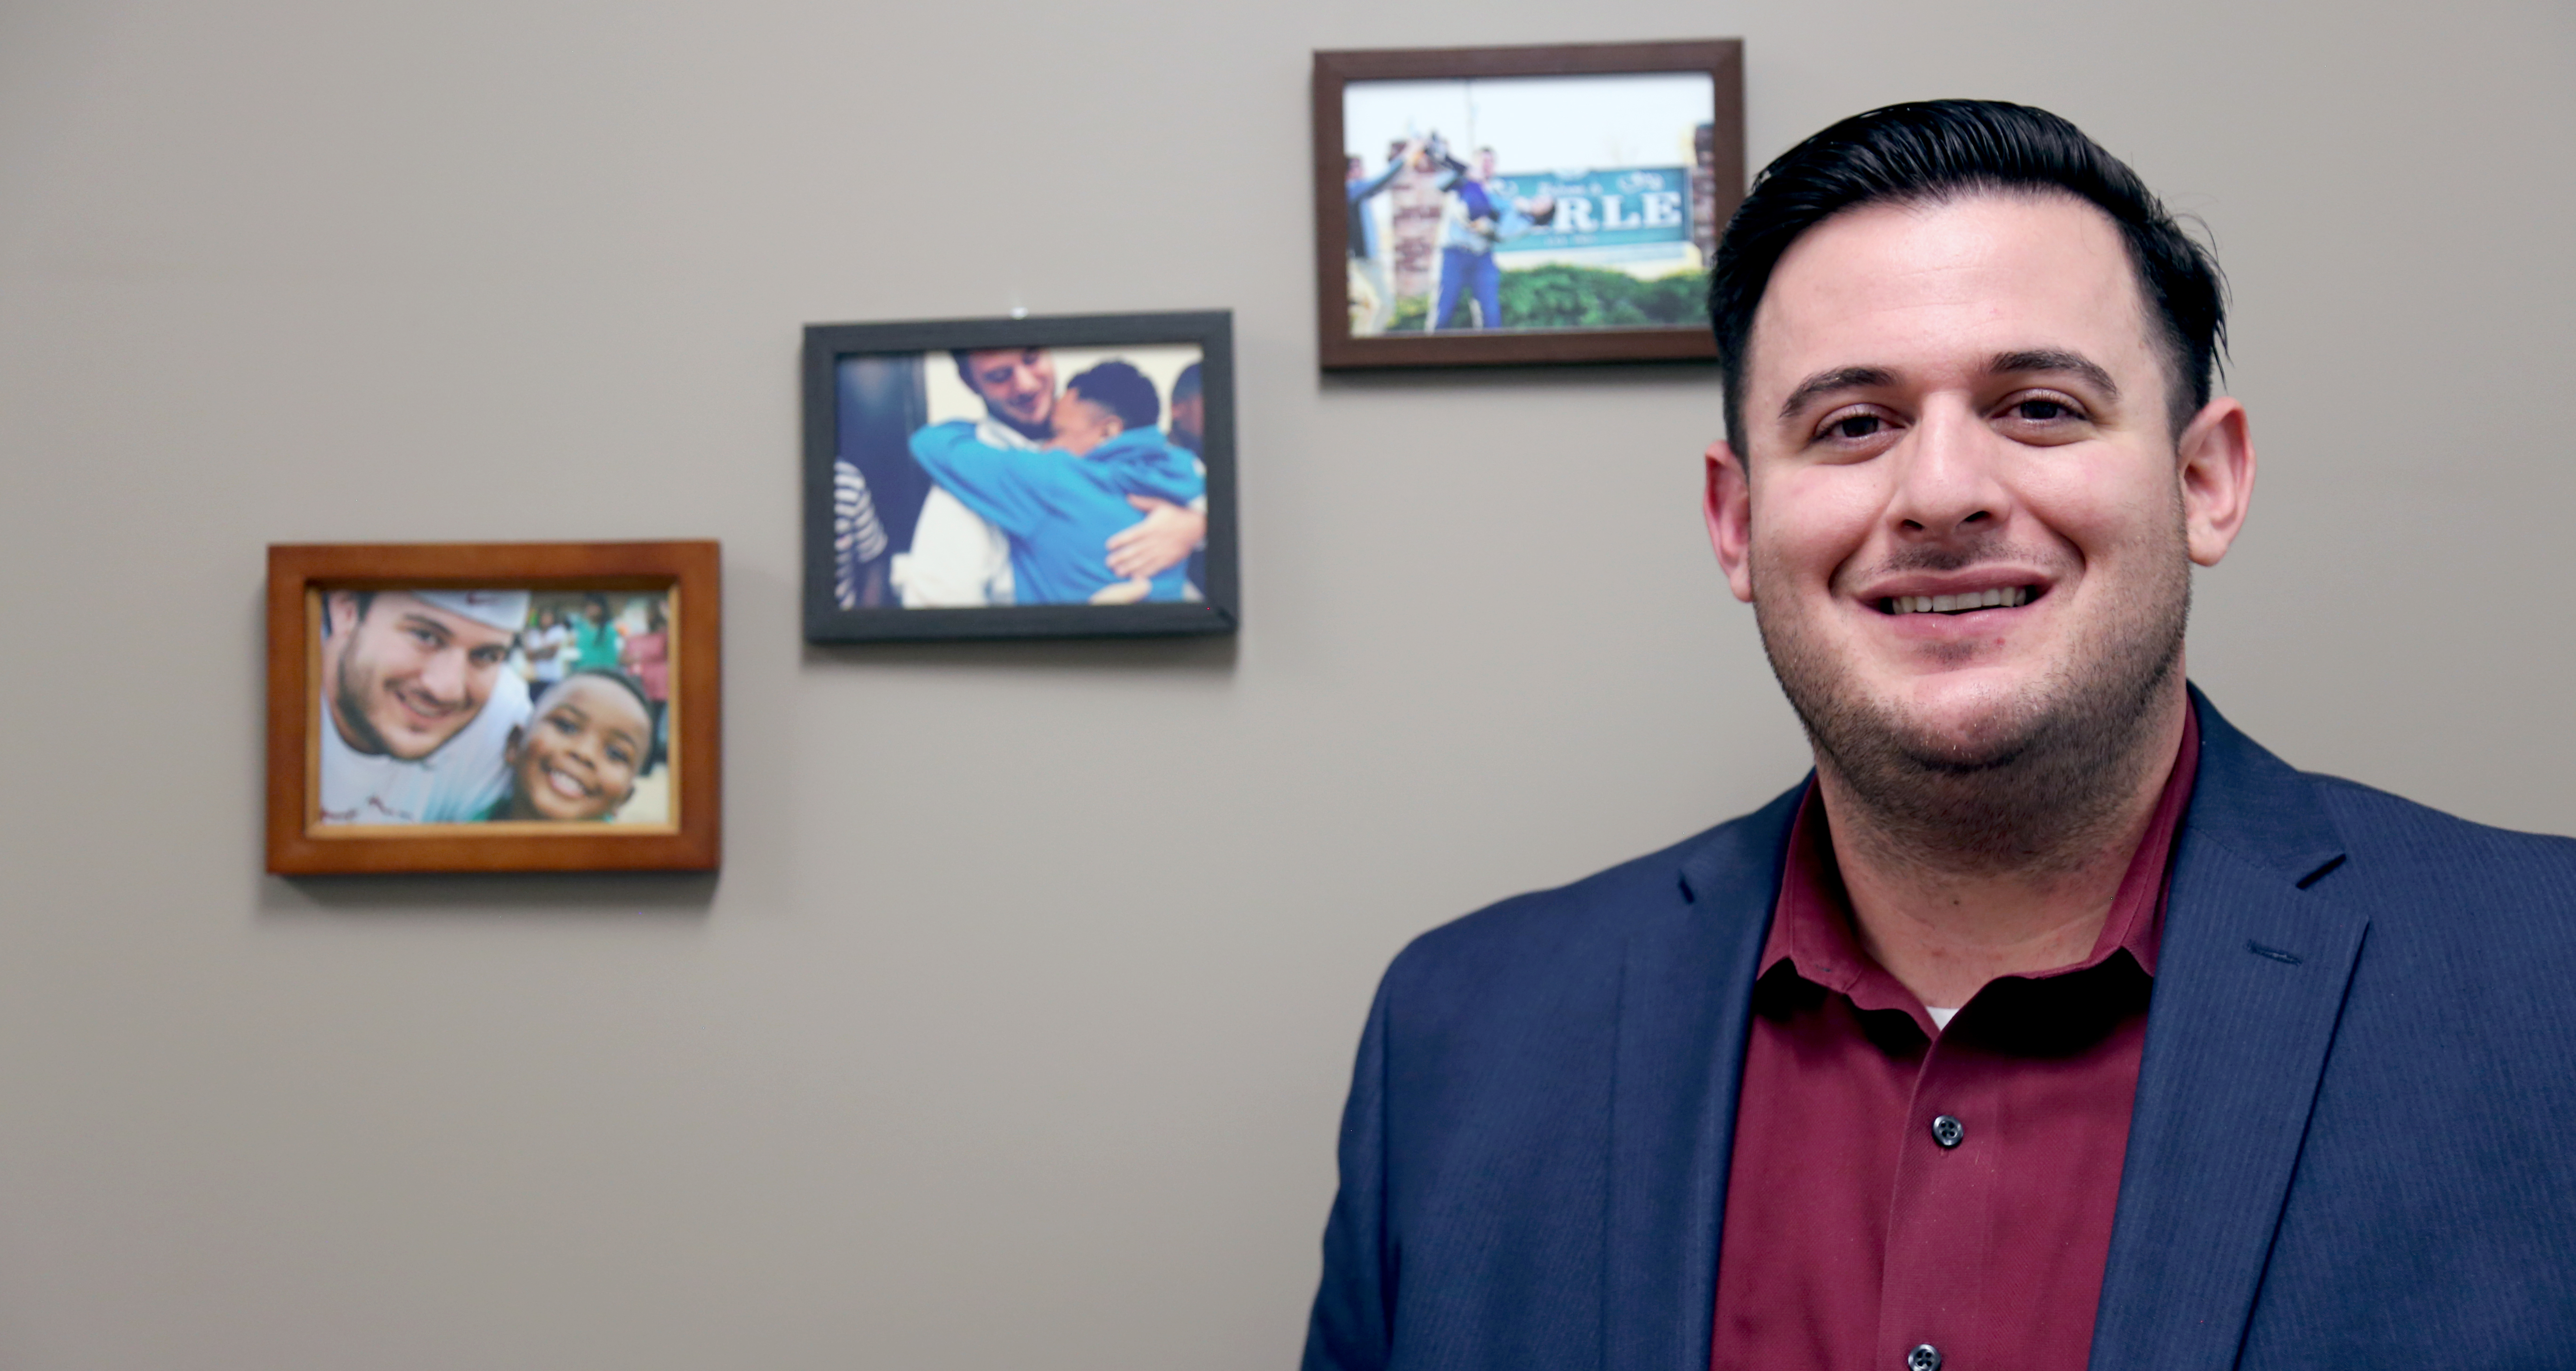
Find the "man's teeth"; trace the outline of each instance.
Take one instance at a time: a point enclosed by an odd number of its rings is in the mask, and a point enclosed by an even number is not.
[[[2029,587],[1990,588],[1982,591],[1949,595],[1889,597],[1885,602],[1889,614],[1925,613],[1948,613],[1996,607],[2017,607],[2027,603],[2030,597]]]

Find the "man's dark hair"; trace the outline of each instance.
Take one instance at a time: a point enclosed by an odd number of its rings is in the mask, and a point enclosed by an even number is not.
[[[2176,437],[2208,400],[2225,344],[2224,284],[2212,254],[2188,236],[2131,169],[2057,114],[1997,101],[1943,100],[1887,106],[1842,120],[1784,153],[1757,176],[1717,247],[1709,288],[1709,309],[1724,385],[1725,421],[1740,460],[1750,444],[1741,413],[1754,315],[1780,258],[1805,231],[1845,210],[1880,203],[1919,204],[1982,192],[2050,192],[2072,195],[2103,210],[2115,222],[2151,313],[2160,324],[2168,375],[2170,425]]]
[[[961,348],[951,351],[952,360],[961,381],[972,392],[980,397],[981,391],[977,385],[970,358],[973,352],[981,349],[965,349]]]
[[[1184,368],[1175,379],[1171,397],[1172,403],[1176,406],[1200,396],[1202,380],[1201,363],[1193,362]]]
[[[1131,431],[1154,428],[1159,422],[1162,410],[1154,384],[1132,365],[1123,361],[1112,360],[1100,363],[1069,381],[1066,386],[1068,392],[1078,391],[1084,399],[1103,406],[1117,416],[1126,430]]]
[[[1009,352],[1018,354],[1042,349],[1002,347],[994,348],[952,349],[951,354],[952,360],[961,381],[971,391],[980,397],[982,393],[977,383],[970,359],[975,352]]]

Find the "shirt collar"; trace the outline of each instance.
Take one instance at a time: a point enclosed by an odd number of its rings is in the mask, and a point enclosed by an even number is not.
[[[1854,933],[1847,895],[1834,858],[1820,792],[1811,780],[1793,823],[1773,922],[1760,959],[1760,978],[1767,979],[1786,961],[1791,974],[1830,991],[1848,996],[1859,1010],[1895,1009],[1928,1022],[1916,997],[1863,951]],[[2187,709],[2180,747],[2146,831],[2123,876],[2093,950],[2084,961],[2041,974],[2044,978],[2090,969],[2124,950],[2150,978],[2155,973],[2173,840],[2189,802],[2198,766],[2199,728],[2195,712]]]

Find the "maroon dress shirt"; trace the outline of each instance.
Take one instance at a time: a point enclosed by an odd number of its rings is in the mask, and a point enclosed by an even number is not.
[[[1721,1240],[1712,1359],[1714,1371],[1901,1371],[2076,1371],[2087,1363],[2133,1106],[2173,840],[2196,774],[2198,728],[2188,721],[2178,758],[2089,958],[2069,968],[1989,982],[1939,1031],[1924,1004],[1859,949],[1818,794],[1811,787],[1791,832],[1785,874],[1756,984]]]

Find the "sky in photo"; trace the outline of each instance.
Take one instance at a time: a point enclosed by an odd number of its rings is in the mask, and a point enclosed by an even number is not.
[[[1372,175],[1383,167],[1391,141],[1439,131],[1462,161],[1475,146],[1493,145],[1502,174],[1690,165],[1693,128],[1712,117],[1715,83],[1705,72],[1351,82],[1344,90],[1345,151],[1361,156]]]

